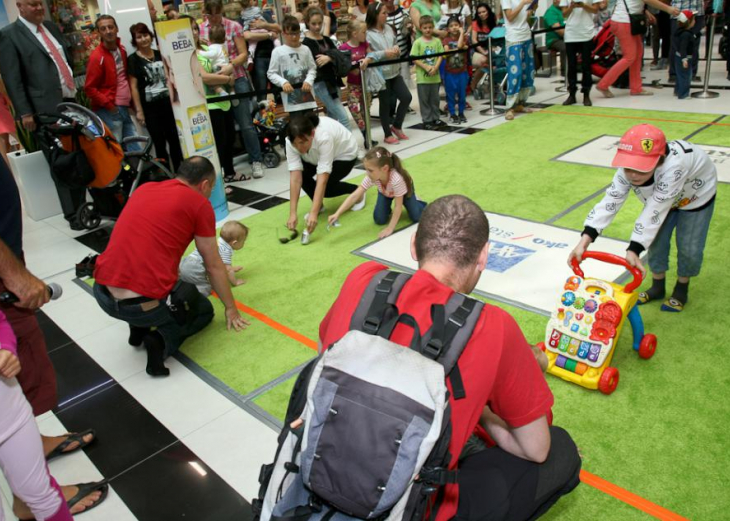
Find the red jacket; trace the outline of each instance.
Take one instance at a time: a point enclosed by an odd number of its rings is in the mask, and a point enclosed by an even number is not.
[[[114,110],[116,106],[117,74],[116,65],[113,54],[101,43],[91,54],[87,66],[85,86],[85,93],[90,98],[92,110],[103,108],[110,110]],[[124,74],[127,75],[127,56],[126,51],[120,40],[121,39],[117,39],[117,44],[121,53],[124,69]]]

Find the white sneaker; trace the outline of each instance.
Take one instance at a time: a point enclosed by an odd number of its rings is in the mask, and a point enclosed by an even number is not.
[[[351,207],[351,211],[358,211],[362,210],[365,206],[366,202],[366,194],[363,194],[362,200],[356,203]]]
[[[260,162],[254,162],[252,165],[253,177],[258,179],[259,178],[263,178],[265,174],[263,166],[264,165]]]

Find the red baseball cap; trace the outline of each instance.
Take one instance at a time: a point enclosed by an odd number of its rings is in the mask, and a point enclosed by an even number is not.
[[[691,21],[695,15],[694,11],[688,10],[683,10],[677,18],[678,22],[685,23]]]
[[[640,124],[629,129],[622,137],[618,146],[618,150],[612,162],[613,167],[626,168],[643,172],[649,172],[655,168],[660,158],[665,155],[666,145],[666,137],[660,129],[652,125],[646,124]]]

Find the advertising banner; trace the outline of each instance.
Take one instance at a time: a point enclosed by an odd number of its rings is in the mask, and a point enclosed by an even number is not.
[[[181,146],[185,158],[197,155],[208,158],[213,164],[217,173],[217,180],[210,199],[214,209],[217,221],[224,219],[229,213],[223,185],[222,173],[212,129],[212,125],[206,102],[205,89],[202,81],[200,64],[197,58],[189,19],[156,22],[155,27],[160,47],[160,51],[168,74],[168,85]]]

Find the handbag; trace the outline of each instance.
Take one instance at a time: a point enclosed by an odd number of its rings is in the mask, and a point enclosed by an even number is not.
[[[66,151],[57,140],[54,140],[46,150],[46,155],[52,174],[59,182],[68,187],[73,188],[86,188],[95,178],[95,173],[80,145],[78,135],[74,132],[73,139],[73,151]]]
[[[200,295],[194,284],[178,280],[167,298],[166,303],[174,319],[180,326],[184,326],[192,321],[193,310],[191,305]]]
[[[630,13],[626,0],[623,1],[626,7],[627,13],[629,17],[631,34],[634,35],[644,35],[647,33],[647,29],[646,18],[643,12],[640,14],[634,14]]]

